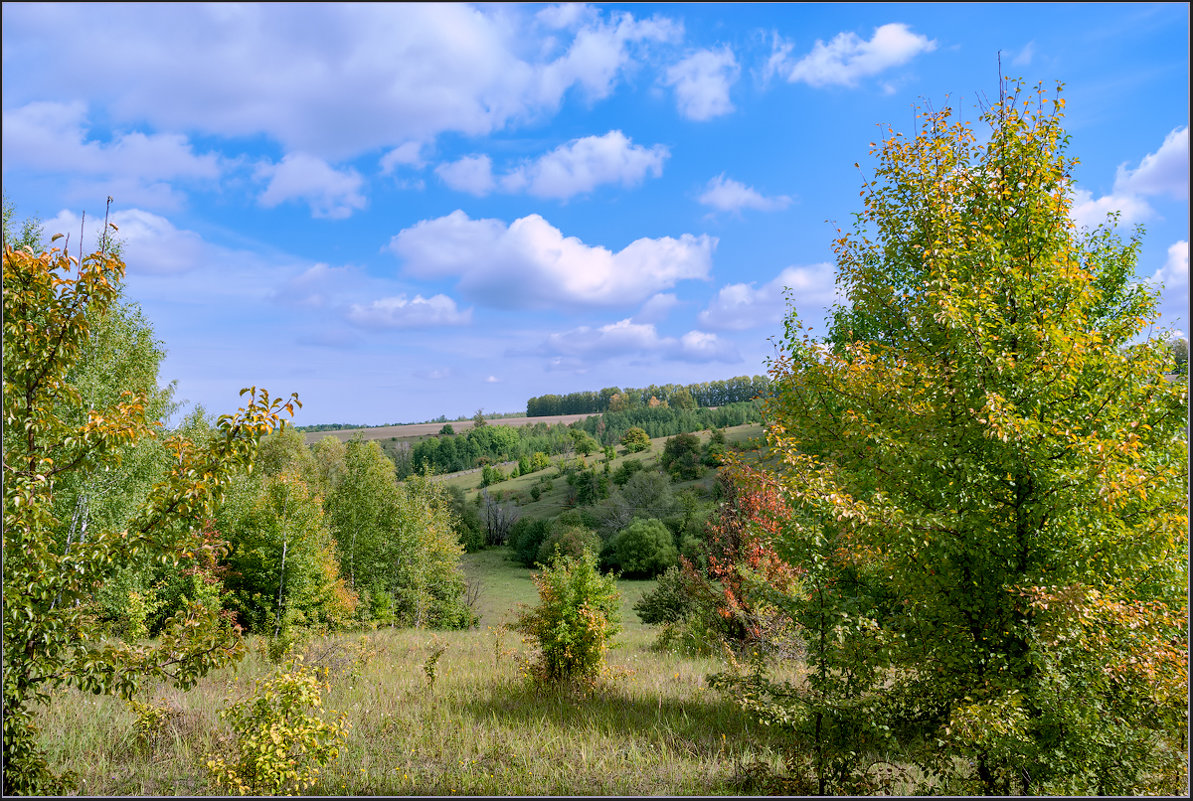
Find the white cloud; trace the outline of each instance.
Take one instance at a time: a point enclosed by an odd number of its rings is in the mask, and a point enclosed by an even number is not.
[[[629,318],[597,328],[581,326],[565,332],[550,334],[540,348],[539,353],[554,358],[553,366],[576,367],[623,356],[638,357],[660,357],[664,359],[697,362],[736,362],[741,358],[734,347],[713,334],[699,331],[691,331],[678,338],[660,336],[654,325],[634,322]]]
[[[492,173],[492,163],[490,157],[486,155],[478,156],[467,156],[453,162],[442,164],[435,169],[436,174],[451,188],[478,196],[485,196],[497,186]]]
[[[1087,190],[1078,189],[1073,192],[1073,200],[1070,216],[1078,226],[1092,228],[1104,222],[1110,213],[1119,213],[1119,224],[1127,225],[1145,219],[1152,213],[1152,209],[1144,199],[1134,195],[1113,193],[1096,198]]]
[[[93,138],[88,123],[86,106],[82,102],[63,103],[38,101],[3,112],[3,165],[7,172],[13,165],[64,176],[77,187],[70,196],[102,197],[111,194],[125,204],[148,205],[161,208],[177,208],[183,202],[173,182],[216,182],[221,176],[224,165],[216,154],[196,154],[188,139],[184,135],[163,133],[147,134],[139,131],[117,132],[106,143]]]
[[[129,273],[152,274],[175,274],[194,270],[204,265],[213,253],[212,248],[195,232],[176,228],[167,218],[141,209],[114,210],[110,220],[119,228],[113,235],[123,243],[122,254]],[[76,253],[81,222],[80,216],[65,210],[44,224],[48,236],[58,233],[70,234],[70,251]],[[89,219],[83,248],[85,253],[95,248],[95,240],[103,224],[102,217],[93,216]]]
[[[358,269],[350,266],[336,267],[321,262],[315,264],[300,274],[290,279],[277,290],[274,295],[275,300],[286,305],[313,308],[324,308],[332,305],[334,296],[338,295],[346,286],[360,283],[361,275]]]
[[[1189,196],[1189,130],[1187,126],[1170,132],[1157,152],[1146,155],[1137,168],[1131,170],[1122,165],[1118,168],[1115,184],[1115,194],[1164,195],[1180,200],[1187,200]]]
[[[393,237],[388,248],[404,261],[407,274],[421,278],[459,277],[458,290],[477,302],[504,308],[536,308],[558,306],[603,307],[640,303],[655,293],[688,279],[707,279],[717,239],[705,235],[638,239],[616,253],[604,247],[585,244],[576,237],[567,237],[537,214],[528,215],[509,224],[495,219],[471,219],[459,209],[444,217],[420,222]]]
[[[1187,240],[1181,240],[1168,247],[1166,263],[1152,276],[1152,282],[1163,285],[1167,292],[1177,291],[1184,287],[1187,291],[1189,283],[1189,244]]]
[[[811,307],[825,308],[836,300],[835,269],[831,263],[820,263],[808,266],[791,266],[783,270],[775,279],[758,288],[752,283],[737,283],[724,286],[705,310],[700,312],[698,319],[701,326],[721,330],[744,330],[773,324],[783,319],[787,304],[784,294],[785,289],[790,288],[794,300],[805,313]]]
[[[913,32],[904,23],[890,23],[876,28],[870,40],[864,40],[852,32],[840,32],[827,44],[818,39],[810,52],[792,65],[790,56],[793,46],[776,38],[767,69],[767,74],[777,73],[784,76],[788,82],[802,81],[814,87],[837,85],[849,87],[856,86],[859,79],[875,75],[887,69],[904,64],[921,53],[934,51],[936,42]]]
[[[678,298],[672,293],[660,293],[653,296],[644,303],[638,313],[632,318],[635,323],[657,323],[665,319],[672,308],[679,304]]]
[[[398,166],[408,166],[419,170],[427,163],[422,155],[423,144],[419,142],[407,142],[387,152],[380,160],[381,171],[383,175],[388,175],[393,173]]]
[[[591,191],[601,184],[612,183],[630,187],[639,183],[648,175],[661,176],[663,161],[670,155],[666,147],[659,145],[648,148],[635,144],[618,129],[599,136],[591,136],[575,139],[512,171],[501,178],[505,191],[523,191],[535,196],[562,199]]]
[[[352,304],[347,313],[348,320],[363,327],[378,328],[420,328],[465,325],[471,321],[471,309],[460,311],[453,299],[441,294],[426,298],[416,294],[411,300],[405,294],[376,300],[368,304]]]
[[[500,4],[356,4],[187,4],[170,7],[5,5],[5,63],[39,65],[4,87],[9,106],[49,96],[63,86],[104,106],[117,124],[148,124],[156,129],[190,131],[229,137],[264,135],[281,144],[285,152],[305,152],[333,162],[412,141],[429,142],[446,131],[477,137],[556,112],[569,91],[578,90],[591,102],[608,96],[652,44],[675,41],[683,27],[661,16],[642,19],[618,10],[564,8],[551,15]],[[549,55],[535,51],[547,32],[559,42]],[[118,47],[96,47],[95,42],[120,42]]]
[[[258,176],[269,178],[269,184],[258,200],[263,207],[272,208],[286,201],[300,200],[308,203],[313,217],[339,219],[349,217],[354,211],[364,209],[368,202],[362,193],[364,180],[354,169],[336,170],[320,158],[304,153],[292,153],[286,155],[279,164],[259,167]]]
[[[493,375],[490,375],[485,378],[485,383],[500,383],[500,379]]]
[[[1071,217],[1079,227],[1094,227],[1104,222],[1108,213],[1119,212],[1121,224],[1129,224],[1149,218],[1154,212],[1145,197],[1165,195],[1180,200],[1187,199],[1189,194],[1189,132],[1187,126],[1170,132],[1158,150],[1143,157],[1138,167],[1130,170],[1125,163],[1118,167],[1112,193],[1095,198],[1088,190],[1078,189],[1074,190]]]
[[[1029,42],[1014,56],[1011,63],[1015,66],[1026,66],[1030,65],[1034,57],[1034,40]]]
[[[783,209],[791,203],[791,198],[785,195],[766,197],[750,187],[731,179],[726,179],[723,173],[709,181],[704,192],[698,198],[699,202],[721,211],[739,211],[745,207],[765,211]]]
[[[684,59],[667,70],[664,84],[674,87],[678,107],[681,115],[694,120],[706,120],[732,112],[734,107],[730,99],[730,89],[740,76],[740,68],[730,47],[725,46],[717,50],[701,50]]]

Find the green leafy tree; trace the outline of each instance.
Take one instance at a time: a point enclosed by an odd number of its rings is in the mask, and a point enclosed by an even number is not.
[[[262,476],[245,476],[229,494],[217,517],[217,527],[232,546],[224,561],[230,574],[224,585],[230,594],[226,602],[239,613],[240,622],[248,629],[277,638],[287,638],[294,628],[328,631],[343,627],[351,618],[357,604],[339,574],[339,563],[333,538],[324,521],[322,499],[290,465],[277,473],[261,470]]]
[[[99,408],[87,408],[81,390],[70,380],[81,373],[78,365],[99,320],[119,302],[124,264],[111,253],[96,252],[79,262],[56,249],[38,254],[4,245],[4,567],[4,793],[55,793],[65,789],[40,752],[31,704],[50,702],[53,690],[64,683],[99,693],[117,693],[128,700],[145,679],[168,680],[185,689],[212,668],[234,659],[242,652],[237,634],[215,606],[193,601],[166,622],[155,645],[97,641],[89,605],[97,584],[111,572],[109,566],[150,555],[166,564],[178,564],[218,545],[206,533],[218,499],[230,477],[251,465],[259,437],[281,424],[281,412],[292,413],[297,401],[272,400],[266,392],[250,389],[250,403],[235,414],[220,417],[211,436],[198,441],[179,433],[164,442],[170,469],[138,500],[121,526],[91,525],[86,538],[70,539],[70,524],[55,514],[55,489],[72,476],[92,476],[115,465],[121,449],[157,435],[147,392],[129,392]]]
[[[1182,337],[1174,337],[1170,342],[1173,366],[1173,372],[1182,375],[1188,375],[1188,340]]]
[[[572,429],[569,433],[573,446],[577,452],[585,456],[600,450],[600,444],[589,434],[585,431],[577,429]]]
[[[671,532],[662,522],[656,519],[635,520],[609,543],[607,559],[610,565],[627,578],[652,578],[678,563],[678,554]]]
[[[469,627],[475,618],[462,600],[465,588],[458,557],[463,552],[452,517],[450,498],[427,479],[412,476],[399,487],[391,464],[376,443],[355,439],[344,445],[342,467],[338,467],[340,448],[329,443],[316,452],[316,459],[334,482],[327,490],[326,508],[330,526],[340,554],[341,572],[359,597],[373,596],[373,613],[383,613],[391,624],[441,628]],[[376,607],[376,598],[384,599],[383,608]]]
[[[660,465],[677,480],[691,480],[699,478],[705,472],[700,459],[701,446],[699,439],[696,435],[689,433],[682,433],[669,438],[665,444],[663,453],[660,459]]]
[[[937,778],[945,791],[992,794],[1111,794],[1180,792],[1186,751],[1188,530],[1187,384],[1163,379],[1170,357],[1162,339],[1143,338],[1155,316],[1155,294],[1132,281],[1139,241],[1122,242],[1111,224],[1081,232],[1069,219],[1073,187],[1060,98],[1023,98],[1017,85],[983,116],[993,130],[981,139],[947,109],[924,113],[915,138],[893,134],[882,144],[855,231],[836,240],[838,282],[848,299],[832,319],[827,343],[811,340],[792,311],[772,373],[768,440],[784,466],[768,478],[790,508],[775,538],[783,558],[804,568],[803,591],[777,599],[806,632],[809,674],[803,690],[772,683],[762,675],[729,683],[752,708],[791,725],[813,792],[869,792],[864,769],[893,752]]]
[[[651,447],[650,438],[645,430],[636,426],[628,429],[621,439],[621,444],[629,453],[635,453],[647,450]]]

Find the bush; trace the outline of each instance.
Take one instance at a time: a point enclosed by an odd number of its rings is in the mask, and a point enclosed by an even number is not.
[[[566,527],[556,527],[540,546],[537,557],[537,562],[541,565],[549,564],[557,551],[560,555],[579,558],[587,551],[594,553],[600,552],[600,537],[592,530],[577,526]]]
[[[551,533],[551,527],[548,521],[525,518],[521,518],[513,526],[510,533],[509,541],[513,550],[514,560],[528,567],[533,567],[537,560],[540,547]]]
[[[647,450],[651,447],[650,439],[646,431],[639,427],[631,427],[623,436],[620,441],[622,446],[630,453],[635,453]]]
[[[207,767],[218,785],[241,795],[276,795],[300,792],[314,783],[320,769],[338,758],[340,742],[345,737],[348,726],[342,714],[336,722],[323,721],[315,712],[322,706],[322,695],[330,687],[316,672],[302,665],[302,656],[258,682],[252,695],[235,703],[220,713],[221,718],[230,722],[235,736],[233,753],[226,762],[223,756],[207,760]]]
[[[678,555],[671,533],[662,522],[656,519],[636,520],[613,539],[607,552],[608,561],[625,576],[631,578],[650,578],[677,564]]]
[[[670,566],[661,576],[655,589],[648,593],[633,607],[642,622],[649,625],[665,623],[675,623],[685,618],[694,609],[694,600],[685,583],[683,574],[677,566]]]
[[[617,616],[619,597],[614,578],[599,573],[595,555],[586,551],[579,559],[563,556],[553,559],[550,565],[534,577],[540,597],[538,606],[531,608],[523,607],[511,628],[523,634],[527,643],[536,642],[540,650],[540,659],[534,666],[535,676],[546,681],[578,680],[592,682],[600,675],[609,641],[619,630]]]

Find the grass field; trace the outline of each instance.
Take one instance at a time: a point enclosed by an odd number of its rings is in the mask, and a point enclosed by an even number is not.
[[[706,675],[723,667],[718,659],[685,657],[649,649],[656,631],[640,623],[631,607],[654,583],[621,581],[623,630],[609,654],[610,673],[591,691],[534,685],[523,673],[523,663],[532,654],[516,635],[500,628],[518,604],[537,600],[530,572],[506,559],[504,548],[464,556],[463,566],[470,580],[479,583],[480,628],[455,632],[385,630],[321,638],[305,645],[310,660],[331,667],[332,689],[325,701],[326,709],[346,713],[351,729],[341,756],[307,793],[313,795],[644,795],[734,794],[740,791],[744,765],[758,760],[771,762],[770,730],[758,726],[704,685]],[[156,687],[142,698],[168,710],[167,720],[148,743],[136,741],[133,714],[119,700],[65,691],[42,717],[44,741],[56,768],[74,770],[80,795],[220,795],[204,774],[203,763],[227,736],[217,714],[228,698],[242,697],[271,667],[255,641],[239,666],[212,674],[188,693]],[[439,647],[444,648],[432,686],[423,667]]]

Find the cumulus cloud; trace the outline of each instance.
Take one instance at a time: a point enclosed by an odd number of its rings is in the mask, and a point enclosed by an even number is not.
[[[779,74],[789,82],[803,82],[818,88],[833,85],[855,87],[860,79],[878,74],[890,68],[903,65],[919,54],[933,51],[936,47],[936,41],[914,33],[904,23],[890,23],[876,28],[870,40],[864,40],[852,32],[840,32],[828,44],[819,39],[808,54],[794,63],[791,54],[793,46],[775,36],[766,74]]]
[[[616,252],[566,236],[536,213],[507,224],[497,219],[471,219],[460,209],[445,217],[420,222],[394,236],[387,247],[405,262],[405,273],[418,278],[457,277],[460,292],[479,303],[504,308],[537,308],[558,306],[603,307],[639,303],[655,293],[688,279],[707,279],[716,239],[705,235],[638,239]]]
[[[116,238],[122,242],[122,252],[129,274],[174,274],[192,271],[206,264],[216,251],[195,232],[177,228],[165,217],[140,209],[115,210],[111,215],[111,222],[117,226]],[[82,219],[74,213],[65,210],[44,224],[47,235],[61,233],[70,235],[70,251],[75,252]],[[85,253],[95,247],[95,240],[102,226],[102,217],[87,217],[90,221],[83,248]]]
[[[1114,192],[1139,195],[1164,195],[1180,200],[1187,200],[1189,196],[1189,128],[1185,127],[1175,129],[1168,134],[1160,148],[1154,153],[1150,153],[1143,158],[1136,169],[1128,169],[1125,164],[1118,167]]]
[[[285,156],[279,164],[260,166],[258,176],[268,178],[269,184],[258,200],[263,207],[272,208],[284,202],[298,200],[307,203],[313,216],[319,218],[344,219],[368,204],[361,191],[364,183],[363,178],[353,169],[337,170],[318,157],[303,153],[292,153]]]
[[[484,196],[493,190],[496,185],[492,172],[492,163],[490,157],[486,155],[467,156],[452,162],[439,165],[435,171],[446,184],[453,189],[478,196]]]
[[[1168,247],[1166,263],[1152,276],[1152,282],[1164,285],[1166,290],[1178,290],[1189,286],[1189,244],[1187,240],[1181,240]]]
[[[427,164],[422,154],[423,144],[419,142],[407,142],[388,151],[380,160],[381,171],[383,175],[390,175],[400,166],[408,166],[416,169],[420,169]]]
[[[471,309],[460,311],[454,300],[440,293],[427,299],[417,294],[410,300],[403,294],[398,296],[379,299],[367,304],[351,304],[347,314],[347,320],[363,327],[376,328],[396,328],[403,329],[466,325],[471,321]]]
[[[776,278],[760,287],[756,287],[753,283],[735,283],[722,287],[706,309],[700,312],[698,319],[702,326],[719,330],[744,330],[774,324],[782,319],[786,310],[785,289],[791,289],[793,300],[802,308],[815,307],[826,308],[837,299],[834,266],[828,262],[806,266],[791,266],[783,270]]]
[[[502,177],[502,187],[508,191],[523,191],[535,196],[562,199],[591,191],[601,184],[637,185],[648,175],[658,177],[662,172],[663,161],[669,156],[668,148],[658,145],[648,148],[635,144],[618,129],[599,136],[591,136],[575,139],[526,164],[519,166]]]
[[[553,358],[552,365],[556,367],[574,367],[620,357],[660,357],[665,359],[695,362],[735,362],[740,360],[740,355],[732,344],[719,339],[716,334],[693,330],[678,338],[660,336],[654,325],[634,322],[629,318],[599,327],[580,326],[565,332],[550,334],[538,351],[542,354]]]
[[[1170,131],[1158,151],[1144,155],[1138,167],[1131,169],[1124,163],[1118,167],[1112,193],[1095,198],[1088,190],[1077,189],[1073,192],[1071,218],[1081,227],[1093,227],[1104,222],[1109,213],[1119,212],[1121,224],[1129,224],[1149,218],[1154,212],[1145,198],[1149,196],[1168,196],[1182,201],[1189,197],[1189,131],[1187,126]]]
[[[603,184],[637,185],[648,175],[658,177],[669,152],[666,147],[658,145],[648,148],[635,144],[618,129],[605,134],[574,139],[533,160],[529,160],[495,177],[491,158],[486,155],[473,155],[439,165],[435,171],[446,184],[454,189],[479,196],[498,190],[508,193],[524,193],[538,197],[562,199],[589,192]]]
[[[412,141],[429,142],[445,131],[480,137],[514,124],[555,113],[567,93],[578,90],[591,103],[611,94],[623,74],[641,60],[646,48],[678,38],[683,27],[663,17],[638,18],[626,11],[570,8],[538,16],[518,7],[453,4],[364,4],[225,4],[165,6],[5,6],[5,62],[39,65],[5,88],[7,104],[17,105],[47,96],[63,85],[104,105],[116,123],[146,123],[158,130],[182,130],[227,137],[263,135],[281,144],[286,152],[305,152],[333,162]],[[527,46],[550,34],[559,44],[546,53]],[[96,41],[121,43],[119,47],[95,48]]]
[[[740,67],[728,45],[715,50],[707,49],[698,51],[669,68],[666,73],[664,84],[674,87],[677,104],[681,114],[690,119],[701,121],[732,112],[734,107],[730,99],[730,89],[740,76]]]
[[[770,197],[764,196],[752,188],[734,180],[725,178],[724,173],[709,180],[704,192],[698,198],[700,203],[721,211],[737,211],[748,208],[766,211],[782,209],[791,204],[791,197],[784,195]]]
[[[70,194],[115,195],[125,203],[170,208],[181,206],[181,197],[171,183],[176,182],[215,182],[220,178],[225,166],[220,157],[212,153],[198,154],[185,135],[134,131],[116,132],[104,143],[92,136],[85,104],[38,101],[3,111],[3,164],[6,172],[12,165],[65,176],[81,190]]]

